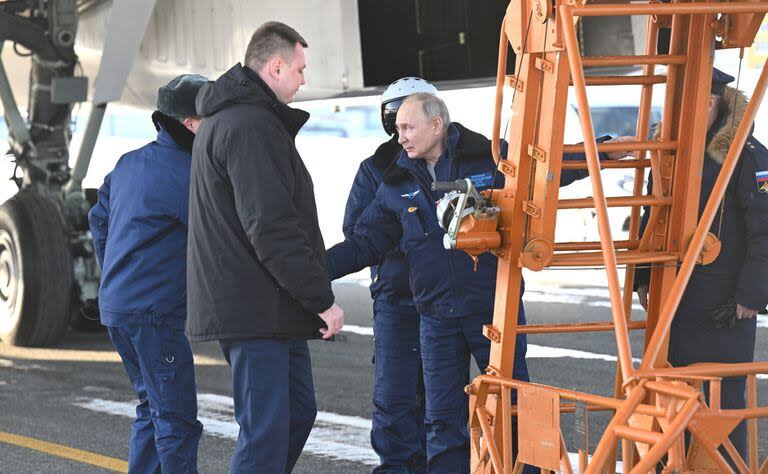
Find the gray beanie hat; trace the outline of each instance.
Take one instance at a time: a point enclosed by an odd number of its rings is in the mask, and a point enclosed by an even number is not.
[[[179,120],[198,115],[196,111],[195,104],[196,95],[201,87],[208,82],[207,78],[201,75],[195,74],[182,74],[174,78],[168,83],[158,89],[157,104],[156,103],[157,110],[166,115]]]

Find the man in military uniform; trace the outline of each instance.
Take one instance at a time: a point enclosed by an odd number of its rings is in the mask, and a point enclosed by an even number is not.
[[[727,189],[723,204],[709,230],[720,238],[722,248],[716,260],[708,265],[696,265],[671,327],[668,361],[676,367],[705,362],[720,363],[744,363],[753,361],[756,336],[756,313],[768,303],[768,189],[768,150],[751,135],[747,140]],[[744,114],[748,101],[742,93],[726,85],[734,80],[732,76],[714,69],[709,107],[706,155],[703,163],[699,210],[700,216],[709,198],[729,148]],[[745,377],[723,379],[721,405],[727,409],[745,408]],[[647,309],[650,269],[642,269],[637,272],[635,287],[642,305]],[[746,425],[742,422],[731,435],[731,440],[743,457],[746,452]],[[649,215],[646,209],[641,226],[643,231]],[[649,195],[653,184],[649,179]]]

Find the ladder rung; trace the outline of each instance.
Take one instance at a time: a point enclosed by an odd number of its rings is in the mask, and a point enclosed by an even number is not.
[[[677,141],[672,141],[650,140],[646,141],[608,142],[597,143],[597,148],[599,152],[632,151],[663,150],[668,150],[673,151],[677,149]],[[575,144],[563,145],[563,153],[583,153],[585,148],[583,143]]]
[[[600,160],[600,169],[618,169],[641,168],[647,168],[651,166],[651,160],[645,159],[638,160],[636,159],[628,159],[624,160]],[[570,160],[562,162],[562,170],[579,170],[588,168],[587,162],[583,160]]]
[[[601,249],[601,242],[597,241],[593,241],[589,242],[585,241],[586,242],[564,242],[554,243],[554,251],[576,251],[599,250]],[[619,249],[638,249],[641,240],[622,240],[620,241],[614,241],[614,248]]]
[[[650,206],[667,206],[672,204],[672,197],[665,197],[641,196],[637,197],[633,196],[624,196],[620,197],[610,197],[606,198],[607,207],[627,207]],[[594,199],[590,197],[589,198],[567,199],[561,199],[558,203],[558,209],[574,209],[595,208]]]
[[[628,4],[589,4],[570,7],[571,12],[574,17],[596,16],[656,15],[685,15],[755,13],[762,14],[768,12],[768,5],[762,2],[738,1],[732,2],[698,4],[688,3],[684,4],[676,3],[650,3]]]
[[[614,431],[615,435],[624,439],[647,444],[655,444],[661,439],[663,435],[657,432],[633,428],[628,426],[623,426],[619,425],[614,427]]]
[[[560,403],[559,413],[574,413],[576,409],[576,404],[572,402],[565,403]],[[612,411],[616,408],[611,407],[595,405],[591,405],[587,404],[586,409],[590,412],[599,412]],[[512,416],[516,416],[518,413],[518,405],[513,405],[509,413]],[[489,386],[489,390],[488,393],[492,393],[491,392],[490,388],[494,386]]]
[[[684,64],[686,61],[686,56],[682,55],[637,55],[635,56],[600,56],[582,57],[582,63],[584,67],[620,66],[647,65],[657,64],[661,65]]]
[[[599,86],[622,85],[643,85],[660,84],[666,82],[666,76],[662,75],[652,75],[648,76],[585,76],[585,86]],[[571,80],[571,85],[573,85]]]
[[[613,331],[616,328],[612,322],[590,322],[586,323],[545,324],[518,326],[517,331],[518,334],[564,333],[597,332]],[[645,321],[630,321],[626,324],[629,330],[636,330],[645,329],[646,325]]]
[[[604,266],[604,261],[602,252],[579,252],[575,253],[560,253],[554,255],[549,266],[556,267]],[[632,250],[616,252],[617,265],[675,262],[679,259],[678,255],[658,251],[640,252]]]
[[[683,399],[695,397],[701,392],[686,385],[673,385],[669,382],[655,381],[647,381],[646,386],[649,390],[669,396]]]

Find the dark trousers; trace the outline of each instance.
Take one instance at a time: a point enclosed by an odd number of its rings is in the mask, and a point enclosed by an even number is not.
[[[373,469],[373,473],[426,473],[426,454],[424,420],[424,390],[419,339],[419,315],[414,307],[389,305],[377,301],[374,305],[374,356],[375,372],[371,442],[373,448],[380,457],[380,465]]]
[[[738,320],[733,328],[716,328],[710,319],[702,318],[697,319],[681,317],[677,315],[671,326],[669,346],[669,362],[676,367],[708,362],[719,363],[744,363],[753,361],[756,338],[756,318]],[[731,377],[722,379],[721,390],[721,408],[726,409],[740,409],[746,407],[745,391],[746,387],[746,377]],[[746,422],[741,422],[730,435],[730,439],[742,457],[746,459],[747,449],[747,433]],[[725,458],[730,459],[725,450],[720,449]]]
[[[132,426],[129,455],[129,473],[196,473],[198,444],[202,433],[202,425],[197,419],[197,406],[193,358],[189,343],[182,329],[149,323],[127,327],[108,327],[108,334],[123,363],[132,385],[139,398],[139,404],[136,409],[136,418]]]
[[[274,474],[291,472],[309,436],[317,413],[312,375],[309,349],[306,340],[250,339],[246,340],[224,340],[219,343],[232,372],[235,417],[240,427],[238,438],[230,466],[230,473],[257,473]]]
[[[483,325],[492,323],[492,313],[457,318],[435,317],[422,315],[420,325],[422,356],[426,394],[426,419],[428,471],[438,473],[468,473],[470,469],[470,452],[468,424],[468,398],[463,389],[469,382],[470,354],[474,357],[479,369],[482,373],[489,363],[490,351],[490,342],[482,333]],[[529,381],[525,358],[526,348],[526,338],[521,334],[516,343],[514,379]],[[525,317],[521,302],[518,322],[524,325]]]

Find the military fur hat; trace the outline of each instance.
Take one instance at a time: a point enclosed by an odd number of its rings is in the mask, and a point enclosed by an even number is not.
[[[182,74],[174,78],[169,82],[158,89],[157,104],[156,103],[157,110],[166,115],[179,120],[198,115],[195,106],[195,100],[198,92],[202,86],[208,82],[207,78],[201,75],[195,74]]]

